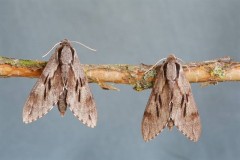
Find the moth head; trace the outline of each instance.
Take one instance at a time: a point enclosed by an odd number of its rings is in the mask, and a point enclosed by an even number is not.
[[[72,42],[67,39],[65,39],[61,41],[59,45],[56,49],[56,51],[60,52],[58,53],[63,52],[61,51],[65,48],[66,49],[70,49],[73,54],[75,51],[72,46],[71,43]]]
[[[70,46],[71,48],[71,44],[69,40],[68,39],[64,39],[60,42],[60,46]]]
[[[42,56],[44,57],[46,56],[56,47],[56,52],[59,51],[61,51],[65,46],[70,48],[72,51],[73,54],[74,50],[71,44],[72,43],[70,42],[79,44],[88,49],[93,51],[97,51],[96,50],[89,47],[84,44],[77,41],[69,41],[69,40],[65,38],[66,39],[64,39],[61,41],[57,43],[44,55]],[[57,47],[55,46],[59,46]]]
[[[182,64],[183,60],[179,58],[178,58],[173,54],[171,54],[168,56],[166,61],[169,62],[177,62],[181,64]],[[164,63],[164,62],[163,61],[163,63]]]
[[[176,61],[177,59],[175,55],[174,54],[170,54],[167,59],[167,61]]]

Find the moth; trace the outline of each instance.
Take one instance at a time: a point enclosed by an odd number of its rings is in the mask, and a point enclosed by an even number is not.
[[[95,127],[97,122],[97,114],[96,105],[88,84],[88,80],[85,75],[76,52],[76,51],[67,39],[60,42],[54,53],[51,57],[43,71],[40,77],[31,91],[29,96],[24,106],[23,111],[23,122],[28,123],[32,122],[40,118],[46,114],[52,109],[54,105],[57,105],[61,116],[63,116],[68,106],[75,116],[81,121],[89,127]]]
[[[182,66],[174,55],[170,55],[166,60],[160,67],[157,73],[156,79],[149,99],[143,116],[142,125],[142,133],[144,141],[148,141],[154,138],[167,126],[171,130],[175,126],[188,138],[194,142],[198,141],[201,133],[201,124],[199,115],[196,104],[194,100],[189,81],[186,78]]]

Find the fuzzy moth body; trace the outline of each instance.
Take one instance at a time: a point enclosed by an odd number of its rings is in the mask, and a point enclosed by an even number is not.
[[[97,114],[96,105],[92,94],[89,87],[88,82],[81,65],[75,49],[71,45],[69,41],[65,38],[59,45],[56,49],[54,54],[51,57],[43,71],[40,77],[33,88],[24,106],[23,111],[23,122],[28,123],[32,122],[36,120],[46,114],[52,109],[54,105],[57,105],[61,115],[63,116],[68,106],[75,116],[81,121],[89,127],[95,127],[97,122]]]
[[[175,126],[188,138],[194,142],[198,141],[201,134],[201,124],[199,114],[194,100],[189,81],[186,78],[182,66],[174,55],[170,55],[166,60],[160,67],[157,73],[156,79],[149,99],[143,116],[142,125],[142,133],[144,141],[148,141],[154,138],[167,126],[171,130]]]

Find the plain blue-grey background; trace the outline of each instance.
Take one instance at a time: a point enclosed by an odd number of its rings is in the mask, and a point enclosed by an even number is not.
[[[237,61],[240,61],[240,0],[234,0],[117,0],[43,0],[39,1],[29,0],[0,0],[0,55],[10,57],[25,59],[48,60],[49,56],[43,59],[42,55],[48,51],[54,44],[65,38],[82,42],[98,50],[97,54],[75,44],[81,62],[87,64],[152,64],[172,53],[187,62],[194,62],[214,59],[229,55]],[[189,140],[176,129],[171,132],[166,129],[152,141],[145,143],[142,138],[140,127],[143,113],[151,90],[136,93],[131,86],[123,85],[114,85],[121,90],[120,92],[103,90],[95,84],[90,84],[96,101],[99,116],[97,127],[93,129],[86,127],[75,118],[69,110],[62,119],[56,107],[45,116],[32,124],[27,125],[22,123],[22,109],[26,99],[36,79],[22,78],[0,78],[0,160],[22,160],[66,160],[77,160],[81,159],[88,160],[120,160],[125,159],[138,160],[181,159],[210,160],[237,159],[240,155],[240,84],[236,82],[226,83],[201,88],[199,84],[192,84],[193,93],[200,113],[203,130],[199,142],[195,143]]]

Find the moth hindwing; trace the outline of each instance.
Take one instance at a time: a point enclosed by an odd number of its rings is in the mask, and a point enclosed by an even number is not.
[[[182,66],[174,55],[170,55],[166,60],[159,68],[154,85],[143,116],[142,125],[142,133],[144,141],[148,141],[156,137],[167,125],[170,130],[174,125],[188,138],[194,141],[198,141],[201,133],[201,124],[199,114],[194,100],[189,81],[186,78]]]
[[[51,57],[43,71],[40,77],[33,88],[24,106],[23,111],[23,122],[28,123],[36,120],[46,114],[52,109],[54,105],[57,105],[60,112],[63,117],[68,105],[75,116],[81,121],[85,124],[90,127],[95,127],[97,120],[97,114],[96,105],[88,84],[88,81],[85,75],[79,60],[75,49],[71,45],[69,41],[65,39],[60,43],[55,52]]]

